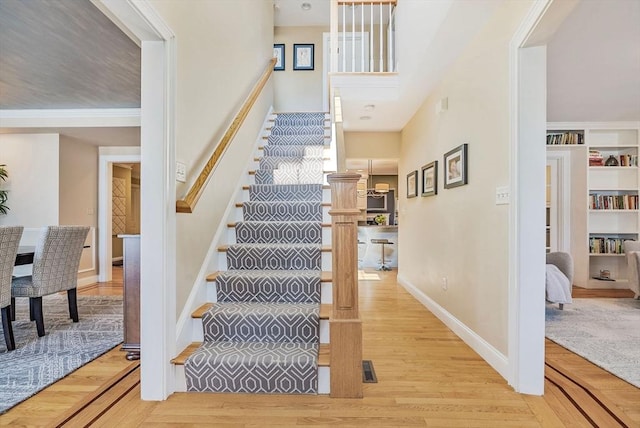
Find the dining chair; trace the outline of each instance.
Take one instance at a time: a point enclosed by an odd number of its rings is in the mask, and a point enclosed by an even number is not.
[[[42,337],[45,333],[42,306],[42,297],[51,294],[62,291],[67,291],[68,302],[70,317],[74,322],[78,322],[77,295],[77,278],[80,259],[86,237],[90,227],[78,226],[47,226],[36,245],[34,258],[32,275],[14,278],[12,282],[12,305],[16,297],[29,297],[30,318],[36,322],[38,336]],[[13,318],[15,318],[15,311],[12,312]]]
[[[12,282],[12,275],[19,243],[23,232],[23,226],[0,226],[0,305],[2,324],[7,350],[10,351],[15,349],[15,344],[11,320],[12,306],[11,292]]]

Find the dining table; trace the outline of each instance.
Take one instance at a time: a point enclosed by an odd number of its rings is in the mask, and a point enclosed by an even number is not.
[[[19,246],[16,257],[14,265],[16,266],[23,265],[32,264],[33,262],[35,251],[35,246]]]

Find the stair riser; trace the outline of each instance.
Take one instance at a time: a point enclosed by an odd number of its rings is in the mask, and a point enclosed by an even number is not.
[[[272,342],[315,343],[319,334],[317,316],[302,314],[293,314],[272,316],[271,314],[253,314],[246,316],[242,316],[235,314],[219,314],[209,317],[206,313],[202,319],[204,334],[204,341],[213,342]]]
[[[277,125],[270,130],[270,136],[287,136],[310,135],[314,135],[331,136],[331,130],[321,125],[297,126],[293,126]]]
[[[269,185],[263,185],[247,189],[243,189],[243,196],[244,200],[259,202],[272,202],[276,201],[293,202],[324,202],[327,198],[330,202],[330,189],[320,189],[315,185],[293,185],[289,186]]]
[[[330,139],[325,135],[301,135],[287,136],[270,135],[266,140],[266,145],[299,145],[303,146],[310,145],[315,146],[319,145],[323,145],[328,146],[330,143]]]
[[[320,244],[327,246],[331,246],[331,227],[321,227],[321,239]],[[227,238],[226,243],[231,244],[238,243],[235,229],[232,227],[230,227],[227,232]]]
[[[295,222],[272,224],[272,222],[263,222],[253,224],[241,223],[236,226],[236,243],[309,243],[322,244],[322,227],[320,223],[293,223]]]
[[[322,197],[321,201],[324,203],[330,203],[331,201],[331,193],[330,189],[323,189],[322,193]],[[248,189],[243,189],[242,194],[243,201],[244,200],[250,200],[250,190]],[[307,199],[303,196],[297,201],[309,201],[309,199]],[[296,199],[292,199],[292,201],[296,201]],[[325,175],[327,174],[323,174],[323,176]]]
[[[273,146],[265,145],[261,155],[264,156],[290,157],[313,158],[321,158],[328,157],[329,153],[325,146]]]
[[[193,328],[193,335],[192,342],[204,342],[204,331],[202,322],[202,318],[192,318]],[[320,322],[319,334],[320,344],[328,344],[330,341],[330,327],[329,320],[321,319]]]
[[[321,267],[316,270],[328,271],[332,271],[332,259],[331,252],[322,252],[321,257]],[[219,252],[218,270],[228,270],[226,252]]]
[[[245,220],[250,221],[259,221],[261,217],[257,216],[255,218],[248,216],[244,216],[242,207],[237,207],[234,213],[232,220],[233,222],[237,222]],[[312,220],[316,221],[320,221],[326,224],[331,222],[331,217],[328,213],[330,209],[330,206],[321,206],[320,209],[321,213],[321,217],[315,218]],[[283,215],[279,215],[268,219],[275,221],[297,221],[310,220],[307,218],[301,217],[296,217],[292,219],[287,217]]]
[[[331,304],[333,302],[332,295],[332,282],[323,282],[320,287],[321,291],[321,303],[327,304]],[[217,282],[213,281],[209,282],[206,288],[207,292],[207,301],[214,303],[218,301],[217,296]]]

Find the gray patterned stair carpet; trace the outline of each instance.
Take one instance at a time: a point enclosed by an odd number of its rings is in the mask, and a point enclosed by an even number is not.
[[[217,301],[202,317],[204,342],[185,362],[187,391],[259,393],[289,393],[316,394],[318,386],[319,317],[322,239],[323,161],[326,116],[322,113],[290,113],[277,116],[254,178],[255,184],[249,186],[248,199],[242,203],[243,220],[235,224],[236,243],[228,246],[226,253],[228,270],[219,274],[217,280]]]
[[[42,297],[46,336],[37,337],[35,323],[29,320],[28,299],[16,298],[16,321],[12,322],[17,349],[8,353],[3,340],[0,344],[0,415],[12,407],[118,345],[123,339],[123,305],[121,296],[88,296],[78,295],[79,323],[73,323],[69,316],[66,293],[64,295],[56,294]]]

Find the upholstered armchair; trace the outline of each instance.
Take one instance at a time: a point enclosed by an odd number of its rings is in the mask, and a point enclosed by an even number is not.
[[[76,295],[77,279],[80,258],[89,227],[77,226],[50,226],[45,229],[38,242],[35,250],[32,275],[23,277],[14,278],[12,282],[12,305],[15,298],[22,297],[29,297],[31,319],[36,321],[37,332],[40,337],[45,335],[42,307],[42,297],[51,294],[62,291],[67,291],[69,311],[72,322],[78,322],[77,299]],[[15,318],[15,310],[12,314]]]
[[[565,303],[571,303],[572,286],[574,277],[574,269],[572,256],[568,253],[564,252],[552,252],[546,254],[546,264],[555,266],[565,275],[568,280],[568,286],[561,289],[551,289],[553,286],[558,287],[558,285],[551,282],[549,277],[549,273],[547,273],[547,296],[553,295],[557,297],[551,300],[559,304],[559,309],[562,310]]]
[[[23,230],[23,226],[0,226],[0,305],[2,324],[7,350],[10,351],[15,349],[15,344],[10,315],[12,306],[11,293],[12,274],[19,244]]]
[[[640,242],[636,241],[624,241],[624,250],[626,255],[629,283],[629,287],[635,294],[636,299],[640,298]]]

